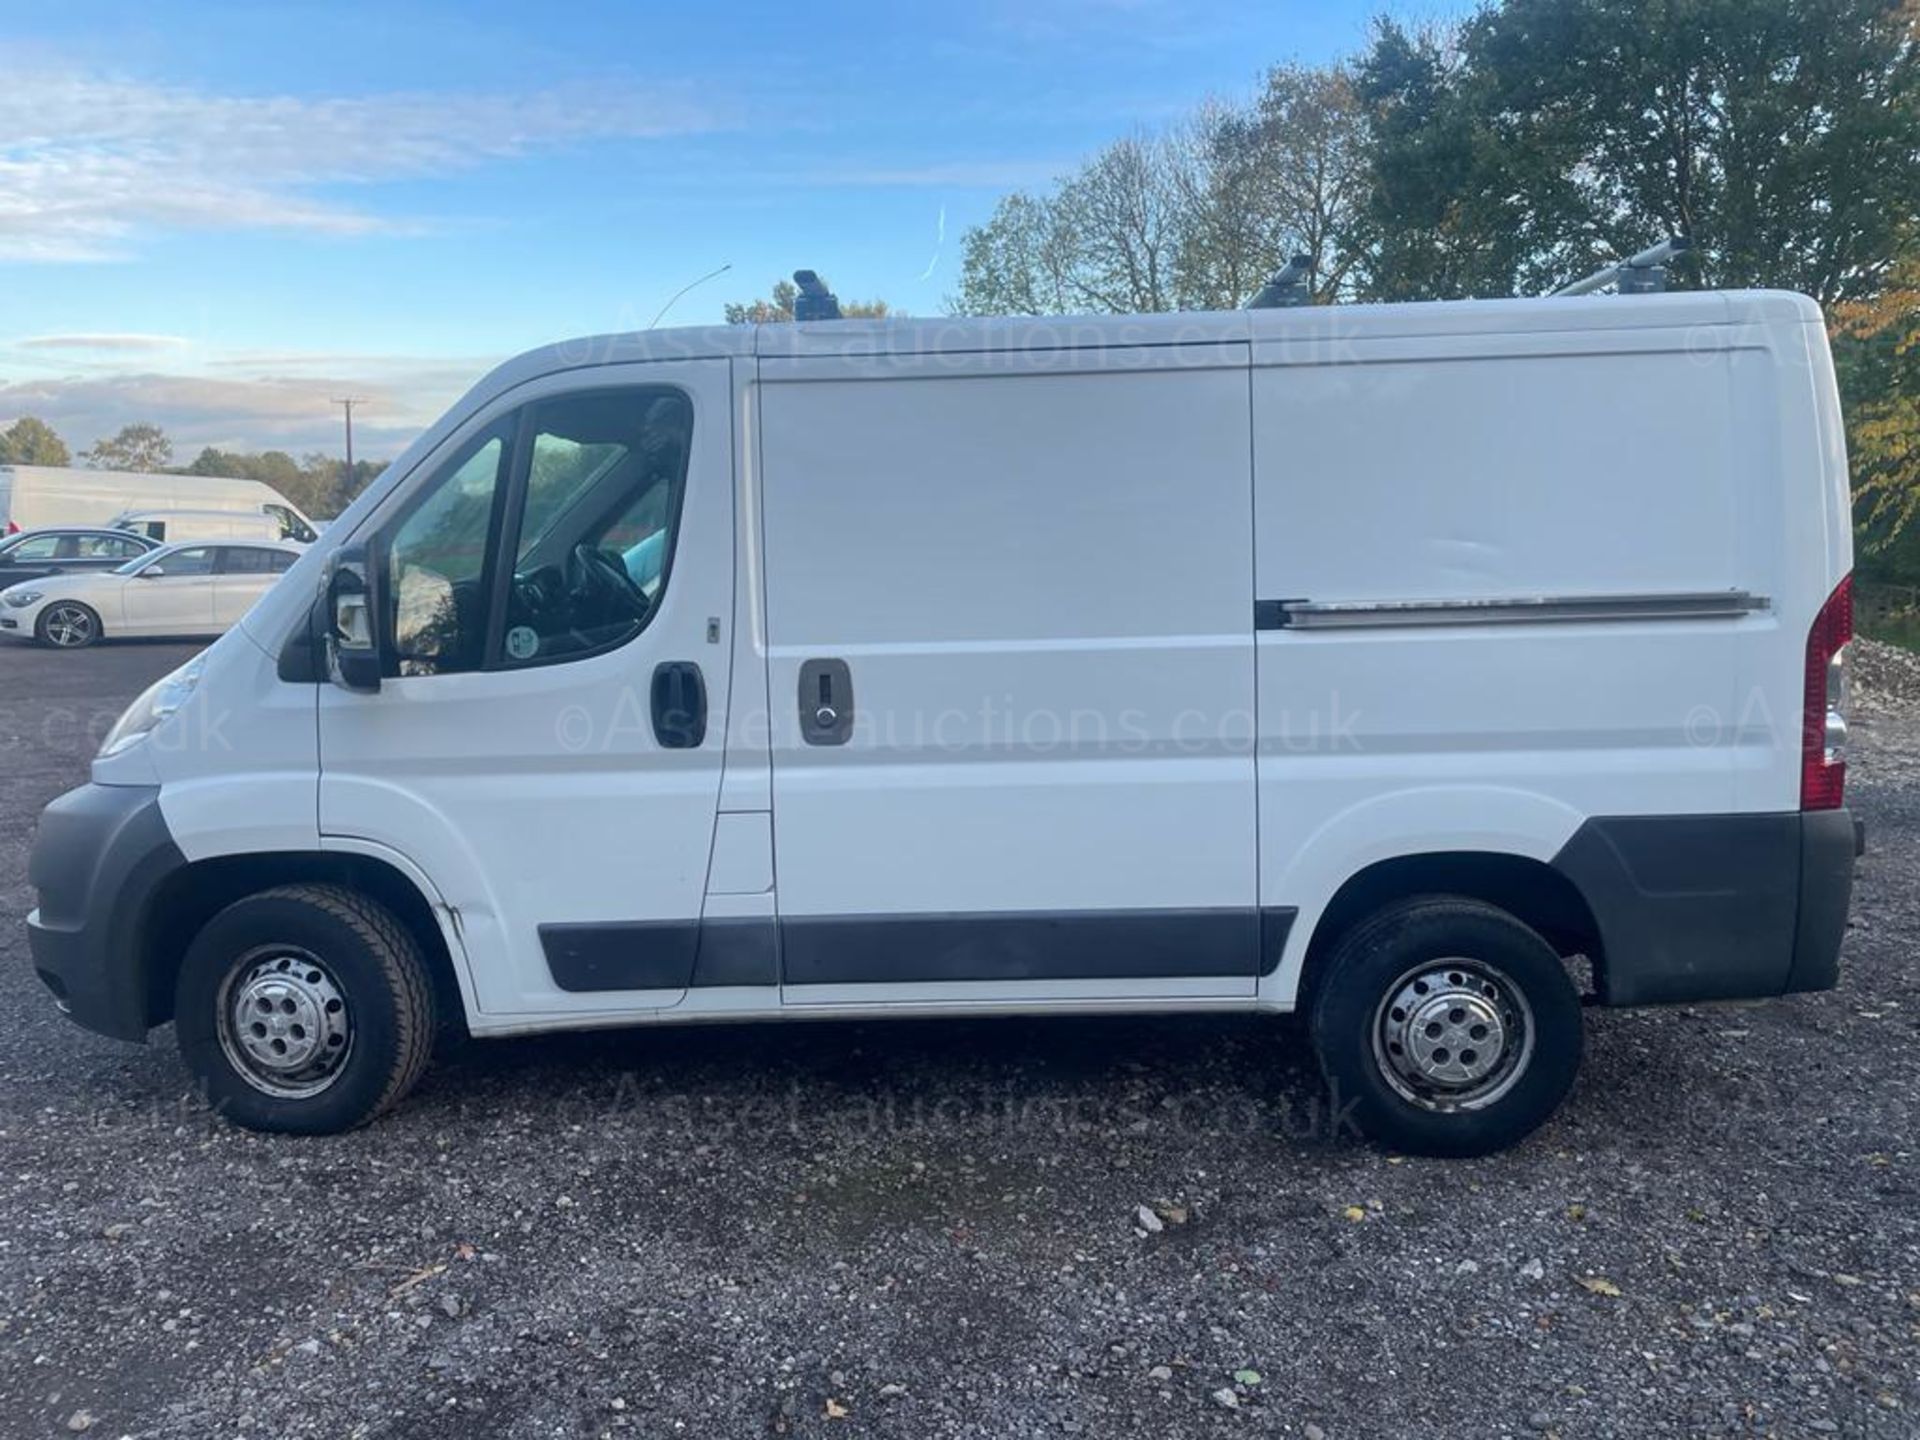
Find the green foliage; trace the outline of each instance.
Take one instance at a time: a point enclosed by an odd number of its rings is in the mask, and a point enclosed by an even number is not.
[[[1381,24],[1360,70],[1372,133],[1371,186],[1359,238],[1368,250],[1369,294],[1387,298],[1539,293],[1670,233],[1694,238],[1691,278],[1711,287],[1769,286],[1801,290],[1826,303],[1874,294],[1920,215],[1920,58],[1913,7],[1894,0],[1504,0],[1469,19],[1451,44]]]
[[[160,427],[150,423],[135,423],[123,427],[116,435],[98,440],[81,458],[91,468],[124,471],[156,473],[165,469],[171,460],[173,445]]]
[[[33,416],[22,416],[0,435],[0,464],[64,467],[71,465],[71,454],[64,440],[45,422]]]
[[[773,285],[770,298],[741,303],[726,303],[723,313],[727,324],[758,324],[791,322],[794,317],[794,303],[799,292],[791,281],[783,279]],[[839,305],[844,318],[884,318],[893,313],[885,300],[843,301]]]
[[[1920,515],[1920,250],[1904,255],[1883,292],[1870,300],[1843,303],[1832,310],[1833,344],[1844,397],[1855,496],[1864,546],[1883,572],[1915,568],[1916,515]]]
[[[319,452],[310,453],[298,461],[282,450],[257,453],[229,452],[209,447],[203,449],[181,473],[255,480],[271,485],[305,514],[318,518],[331,518],[385,469],[386,462],[356,461],[352,478],[346,476],[343,462]]]

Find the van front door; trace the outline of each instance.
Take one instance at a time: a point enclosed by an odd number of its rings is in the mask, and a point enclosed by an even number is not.
[[[323,844],[385,856],[425,881],[460,933],[476,1006],[491,1019],[638,1012],[678,1003],[691,971],[718,802],[729,681],[734,573],[729,364],[722,360],[598,367],[533,382],[473,417],[356,530],[384,578],[384,679],[373,694],[322,686],[320,816]]]

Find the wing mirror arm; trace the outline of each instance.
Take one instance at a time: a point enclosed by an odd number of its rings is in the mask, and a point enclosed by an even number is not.
[[[381,686],[385,645],[381,630],[382,603],[376,559],[364,544],[350,544],[337,551],[328,563],[325,585],[325,645],[329,678],[343,689],[360,693],[377,692]]]

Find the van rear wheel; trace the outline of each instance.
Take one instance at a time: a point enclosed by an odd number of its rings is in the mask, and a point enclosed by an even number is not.
[[[337,1133],[364,1124],[398,1102],[416,1083],[431,1052],[436,1023],[432,981],[417,939],[388,909],[345,887],[317,884],[280,886],[236,901],[207,922],[187,951],[176,989],[175,1030],[181,1054],[216,1110],[249,1129],[287,1133]]]
[[[1309,1010],[1310,1033],[1337,1109],[1348,1102],[1362,1131],[1382,1144],[1411,1153],[1460,1156],[1486,1154],[1516,1143],[1545,1121],[1568,1094],[1578,1069],[1583,1042],[1580,999],[1558,954],[1533,930],[1499,908],[1461,897],[1431,896],[1396,902],[1356,926],[1341,939],[1314,984]]]

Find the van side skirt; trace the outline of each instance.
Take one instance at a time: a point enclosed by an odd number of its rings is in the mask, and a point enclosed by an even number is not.
[[[1255,978],[1276,969],[1297,911],[1290,907],[1177,910],[968,913],[751,918],[544,925],[538,933],[556,986],[571,993],[722,986],[1213,977]]]

